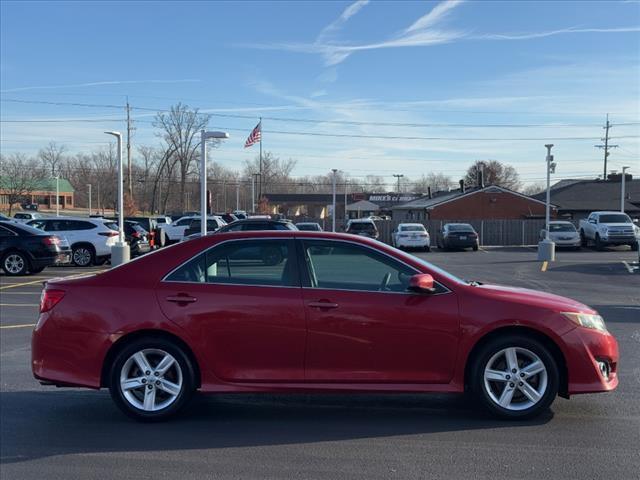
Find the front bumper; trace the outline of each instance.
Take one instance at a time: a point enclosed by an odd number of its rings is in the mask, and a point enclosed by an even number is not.
[[[624,245],[633,244],[637,242],[636,236],[630,235],[632,236],[612,236],[602,237],[602,242],[611,245]]]
[[[568,395],[587,393],[604,392],[614,390],[618,384],[618,368],[619,356],[618,343],[613,335],[577,326],[562,337],[566,345],[565,358],[567,364],[568,390]],[[608,378],[604,377],[598,362],[606,362],[610,371]]]

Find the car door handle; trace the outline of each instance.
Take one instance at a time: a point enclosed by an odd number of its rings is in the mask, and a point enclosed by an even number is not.
[[[197,301],[197,298],[187,295],[176,295],[174,296],[167,296],[166,299],[167,301],[176,303],[180,304],[181,303],[192,303]]]
[[[339,306],[337,303],[333,303],[325,301],[319,301],[317,302],[311,302],[307,305],[312,308],[329,309],[333,309],[338,307]]]

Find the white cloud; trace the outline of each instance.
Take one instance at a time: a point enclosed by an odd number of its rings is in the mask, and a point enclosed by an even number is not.
[[[150,80],[126,80],[104,81],[73,84],[41,86],[33,86],[13,88],[1,90],[0,93],[18,92],[41,89],[61,89],[66,88],[87,87],[111,85],[136,84],[162,84],[185,83],[192,83],[199,82],[202,80],[196,79],[161,80],[155,79]]]
[[[585,28],[569,27],[569,28],[547,31],[527,33],[505,34],[486,34],[468,37],[472,39],[501,40],[524,40],[548,37],[562,34],[577,33],[615,33],[640,32],[640,27],[626,27],[604,28]]]
[[[338,18],[330,24],[325,27],[319,34],[316,40],[316,43],[321,43],[338,30],[353,16],[358,13],[361,9],[369,3],[369,0],[357,0],[357,1],[348,6]]]

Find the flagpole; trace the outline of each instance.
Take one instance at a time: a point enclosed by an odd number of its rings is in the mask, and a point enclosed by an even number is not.
[[[260,131],[260,143],[259,148],[260,146],[259,155],[259,171],[260,177],[259,175],[258,197],[258,202],[260,202],[262,195],[262,142],[262,138],[263,134],[261,122],[263,118],[259,117]]]

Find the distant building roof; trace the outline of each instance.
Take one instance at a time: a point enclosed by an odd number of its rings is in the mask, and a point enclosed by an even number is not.
[[[581,212],[607,210],[620,210],[621,181],[585,180],[559,181],[551,188],[551,201],[561,211],[577,211]],[[626,197],[625,210],[629,212],[640,212],[640,179],[626,180],[625,187]],[[540,200],[545,200],[546,191],[532,196]]]
[[[55,195],[56,189],[56,178],[49,178],[38,181],[34,188],[34,192],[53,192]],[[59,192],[62,193],[74,193],[74,189],[70,182],[66,179],[60,178],[58,182]],[[6,179],[0,177],[0,189],[6,188]]]
[[[420,198],[391,208],[395,210],[430,209],[438,205],[466,196],[481,192],[506,192],[523,197],[536,202],[541,202],[537,198],[531,197],[511,190],[504,187],[493,185],[489,185],[482,188],[478,187],[474,187],[466,188],[464,192],[459,189],[448,191],[437,192],[430,198],[426,196]]]

